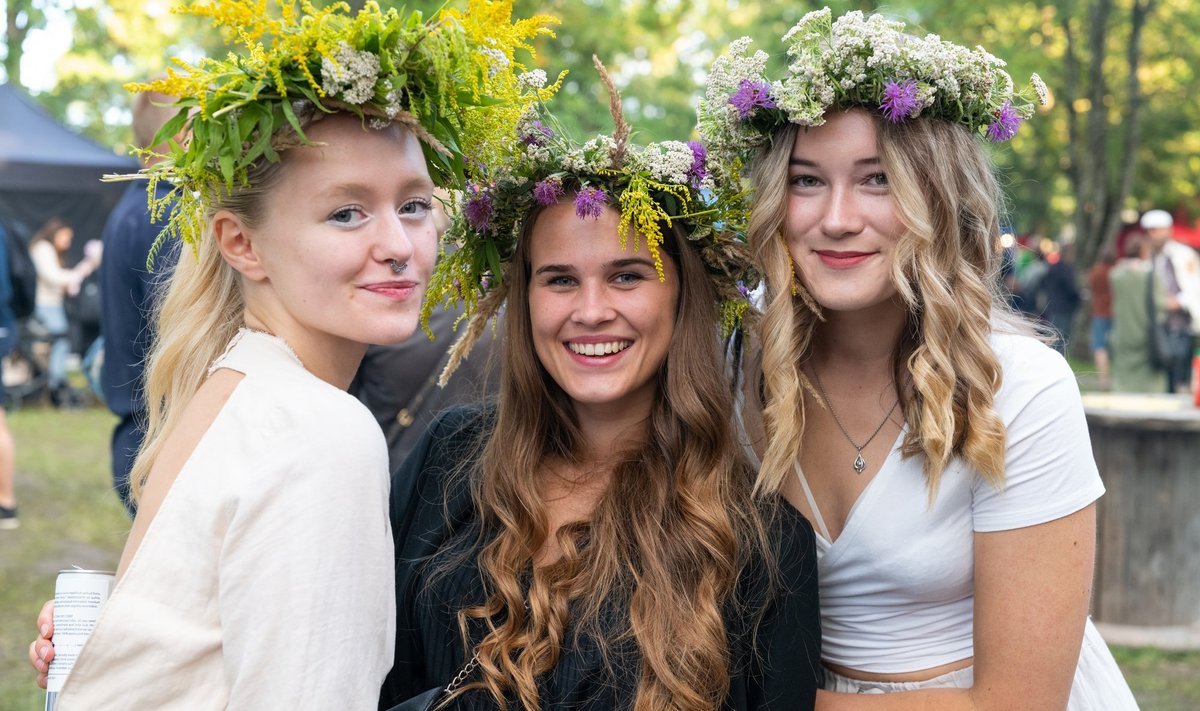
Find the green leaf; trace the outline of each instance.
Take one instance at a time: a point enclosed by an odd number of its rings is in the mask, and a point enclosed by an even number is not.
[[[496,243],[490,240],[485,243],[486,247],[486,257],[488,261],[488,269],[492,272],[493,280],[498,280],[502,278],[503,272],[501,262]]]
[[[218,155],[218,160],[222,175],[227,188],[232,188],[234,175],[234,157],[227,151],[223,151]]]
[[[185,108],[181,108],[178,113],[164,124],[155,134],[152,143],[153,146],[157,146],[175,137],[182,129],[188,118],[190,112]]]

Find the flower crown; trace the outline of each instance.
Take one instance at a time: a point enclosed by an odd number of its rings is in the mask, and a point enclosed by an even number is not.
[[[1031,76],[1029,89],[1015,94],[1012,78],[1003,68],[1006,64],[980,47],[971,50],[931,34],[921,38],[905,33],[903,23],[853,10],[832,22],[829,7],[806,14],[783,38],[791,60],[785,79],[768,83],[763,74],[769,56],[761,50],[746,56],[751,39],[744,37],[732,43],[725,54],[714,63],[699,110],[699,132],[714,149],[735,160],[762,143],[780,126],[788,122],[806,126],[821,125],[826,111],[837,108],[872,107],[893,123],[922,115],[962,124],[996,142],[1011,139],[1034,111],[1033,100],[1045,105],[1049,90],[1036,73]]]
[[[151,83],[126,85],[129,90],[157,92],[176,97],[179,113],[157,132],[153,145],[167,144],[165,154],[141,149],[140,155],[163,160],[133,176],[108,176],[112,179],[149,178],[150,211],[155,221],[174,203],[175,209],[151,251],[150,260],[166,238],[178,236],[194,246],[203,235],[205,213],[228,189],[248,183],[249,168],[263,159],[277,163],[280,149],[309,142],[301,126],[306,113],[348,111],[377,127],[400,122],[421,139],[431,176],[440,186],[461,187],[472,170],[492,164],[513,140],[516,121],[528,105],[549,98],[558,86],[529,88],[516,73],[515,50],[533,51],[527,40],[538,35],[554,35],[547,26],[558,21],[546,15],[510,22],[512,0],[469,0],[466,12],[446,7],[430,20],[415,11],[403,18],[395,8],[384,11],[372,0],[354,15],[344,2],[317,9],[308,1],[278,0],[279,18],[267,15],[266,0],[215,0],[188,4],[175,11],[210,18],[215,26],[225,28],[247,52],[220,59],[204,58],[194,65],[176,58],[166,78]],[[165,179],[175,187],[164,197],[155,198],[155,185]],[[182,131],[189,137],[182,143],[173,138]]]
[[[443,240],[452,248],[443,252],[432,276],[421,319],[424,325],[438,302],[450,308],[462,303],[469,325],[452,349],[440,382],[445,383],[505,301],[504,264],[511,261],[526,220],[537,207],[552,205],[571,195],[579,219],[598,218],[606,204],[621,212],[618,233],[624,249],[631,230],[635,250],[643,238],[662,280],[663,225],[682,224],[689,242],[698,251],[717,290],[726,334],[741,326],[749,312],[749,289],[758,284],[744,240],[748,209],[743,192],[711,180],[706,148],[698,142],[667,141],[639,147],[628,143],[630,128],[623,118],[619,93],[598,59],[593,59],[609,92],[614,136],[599,135],[582,144],[570,141],[543,104],[526,112],[517,126],[518,140],[508,160],[486,179],[469,183],[460,199],[461,207]]]

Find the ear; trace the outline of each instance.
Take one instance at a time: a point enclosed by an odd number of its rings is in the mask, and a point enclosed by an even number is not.
[[[220,210],[212,217],[212,232],[218,248],[224,260],[250,281],[261,281],[266,279],[267,275],[257,251],[254,236],[240,217],[227,210]]]

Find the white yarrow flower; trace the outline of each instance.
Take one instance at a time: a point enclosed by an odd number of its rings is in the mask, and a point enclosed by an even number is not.
[[[545,71],[538,69],[525,72],[518,76],[518,84],[521,88],[528,89],[541,89],[545,87],[547,83],[547,75]]]
[[[322,57],[322,90],[329,96],[340,96],[341,100],[352,105],[361,105],[373,100],[375,93],[375,87],[380,71],[380,64],[378,56],[372,52],[355,50],[343,41],[334,52],[332,57]]]

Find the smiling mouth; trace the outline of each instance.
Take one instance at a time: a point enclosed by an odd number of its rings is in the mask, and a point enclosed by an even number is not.
[[[572,352],[578,355],[591,356],[602,356],[614,354],[624,350],[632,345],[632,341],[623,340],[601,343],[583,343],[567,342],[566,345]]]

